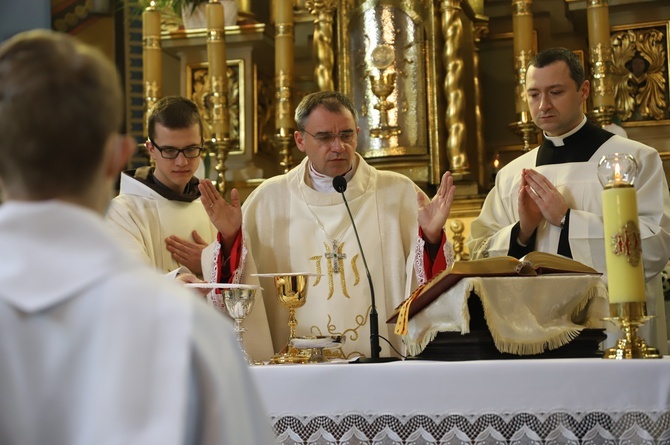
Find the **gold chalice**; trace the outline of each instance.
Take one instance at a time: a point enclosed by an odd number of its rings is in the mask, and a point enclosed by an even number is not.
[[[258,274],[258,276],[269,276],[273,277],[276,291],[276,296],[278,301],[281,306],[289,310],[289,317],[288,321],[289,331],[289,338],[285,347],[271,359],[270,363],[274,364],[297,363],[305,363],[309,361],[311,355],[309,350],[299,350],[293,346],[293,339],[296,338],[296,327],[298,323],[295,314],[295,310],[305,305],[306,301],[309,277],[316,274],[304,273],[279,273],[275,274]]]

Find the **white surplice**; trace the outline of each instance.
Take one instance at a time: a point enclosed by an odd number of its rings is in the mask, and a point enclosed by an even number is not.
[[[590,266],[602,273],[606,282],[606,269],[601,195],[603,187],[598,179],[597,166],[602,156],[618,152],[631,154],[638,162],[639,171],[635,183],[637,196],[644,268],[647,282],[648,309],[659,317],[658,338],[660,343],[655,345],[665,351],[663,301],[660,286],[660,272],[666,266],[670,253],[670,197],[661,159],[656,150],[641,143],[615,135],[601,145],[588,161],[536,166],[537,148],[519,157],[503,168],[496,176],[495,186],[488,194],[479,217],[471,223],[471,235],[467,245],[474,259],[489,256],[507,255],[510,244],[511,230],[519,219],[518,203],[517,199],[522,169],[533,169],[547,177],[565,199],[570,210],[569,225],[569,242],[573,259]],[[543,220],[537,230],[537,243],[534,250],[557,253],[561,228],[554,226]]]
[[[229,321],[185,289],[158,273],[118,246],[101,217],[91,211],[58,201],[20,203],[11,201],[0,205],[0,332],[0,444],[57,445],[243,443],[265,445],[273,442],[266,418],[232,332]]]

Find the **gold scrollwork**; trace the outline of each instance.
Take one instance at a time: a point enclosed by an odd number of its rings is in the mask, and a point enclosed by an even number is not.
[[[624,255],[628,263],[635,267],[639,264],[642,252],[641,245],[641,238],[640,231],[636,223],[632,221],[628,221],[624,226],[622,226],[620,231],[612,236],[611,243],[613,253],[618,256]]]
[[[615,32],[611,35],[613,54],[613,74],[615,94],[615,103],[618,114],[622,121],[664,120],[669,118],[667,107],[668,87],[668,74],[667,70],[668,58],[666,46],[668,35],[668,24],[662,24],[663,31],[660,26],[632,29],[626,29]]]

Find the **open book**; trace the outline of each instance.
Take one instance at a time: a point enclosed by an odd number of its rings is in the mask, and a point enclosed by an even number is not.
[[[469,261],[457,261],[452,268],[439,273],[423,286],[418,288],[411,296],[395,309],[387,323],[396,322],[400,313],[408,320],[465,277],[477,277],[484,276],[488,277],[503,276],[535,276],[545,274],[570,273],[602,275],[594,269],[582,263],[560,255],[534,251],[519,259],[508,256],[494,257]]]

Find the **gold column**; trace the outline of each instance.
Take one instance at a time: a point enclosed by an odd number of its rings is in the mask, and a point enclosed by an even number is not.
[[[142,17],[143,43],[143,74],[145,109],[145,136],[148,137],[146,124],[147,120],[148,112],[162,95],[162,61],[161,38],[161,15],[155,6],[155,2],[151,1],[150,6],[144,10]]]
[[[294,139],[293,134],[295,126],[293,115],[292,98],[294,71],[294,31],[293,0],[273,0],[273,14],[275,22],[275,83],[277,108],[276,113],[276,132],[275,141],[281,159],[280,164],[287,173],[293,166],[292,149]]]
[[[607,0],[587,0],[587,11],[589,46],[592,79],[591,80],[591,95],[594,106],[590,116],[601,126],[611,124],[614,111],[615,97],[612,75],[613,71],[613,56],[610,37],[609,10]]]
[[[333,75],[334,60],[333,45],[333,17],[338,1],[336,0],[307,0],[305,3],[306,8],[315,16],[315,30],[313,40],[313,51],[317,58],[317,62],[315,70],[315,77],[320,91],[334,90]]]
[[[207,29],[207,52],[209,68],[208,72],[212,98],[211,121],[213,133],[212,142],[217,155],[217,164],[215,168],[218,173],[217,186],[219,193],[223,196],[226,191],[225,164],[230,145],[229,130],[227,61],[226,56],[224,9],[218,0],[210,0],[206,7]]]
[[[447,147],[447,154],[450,164],[450,168],[455,180],[462,180],[469,173],[469,164],[465,146],[466,129],[464,120],[465,112],[465,100],[463,88],[463,61],[460,53],[463,34],[463,25],[460,17],[461,9],[461,0],[442,0],[440,6],[442,31],[445,41],[443,52],[443,61],[446,71],[444,86],[444,91],[447,101],[446,123],[448,132]]]
[[[474,47],[473,56],[474,85],[475,105],[476,142],[477,154],[477,159],[479,167],[478,174],[478,182],[484,190],[488,185],[487,170],[485,167],[487,165],[483,130],[482,95],[480,79],[479,59],[480,61],[479,46],[482,39],[489,31],[487,18],[478,15],[473,22]]]
[[[532,9],[532,0],[512,0],[513,20],[514,61],[515,69],[515,105],[517,116],[517,121],[509,125],[511,129],[521,136],[523,143],[523,147],[524,151],[530,151],[531,136],[537,131],[531,117],[527,100],[526,89],[526,73],[527,67],[534,54],[533,20]]]

